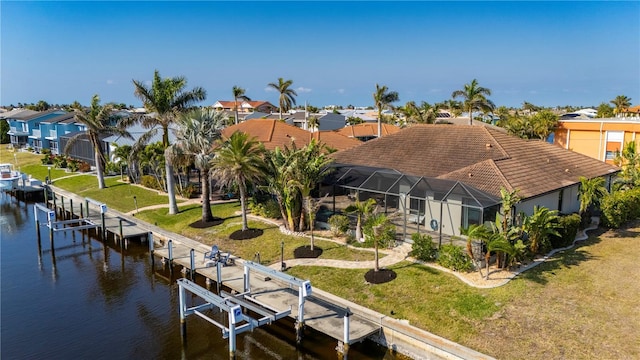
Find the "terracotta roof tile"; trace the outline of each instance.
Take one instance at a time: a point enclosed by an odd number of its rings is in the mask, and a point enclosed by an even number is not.
[[[225,128],[222,132],[223,137],[229,138],[235,131],[241,131],[257,138],[258,141],[262,142],[267,150],[272,150],[278,147],[291,146],[293,141],[299,147],[306,146],[313,137],[325,144],[329,147],[338,150],[345,150],[362,144],[361,142],[330,131],[324,131],[313,133],[274,119],[256,119],[247,121]]]
[[[377,136],[377,123],[363,123],[355,125],[346,126],[343,128],[336,131],[344,136],[353,137],[366,137]],[[388,124],[382,124],[382,132],[383,136],[395,133],[401,130],[400,128],[394,125]]]
[[[457,180],[498,196],[500,188],[519,189],[522,197],[529,197],[538,195],[579,182],[579,176],[593,177],[601,176],[618,171],[619,168],[577,153],[538,140],[524,140],[507,134],[502,131],[481,126],[417,125],[393,134],[369,141],[356,148],[338,152],[332,155],[338,163],[395,169],[406,174]]]

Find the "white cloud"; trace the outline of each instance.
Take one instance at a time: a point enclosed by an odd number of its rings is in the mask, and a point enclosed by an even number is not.
[[[296,92],[303,93],[308,93],[312,91],[313,90],[309,88],[299,87],[296,90]]]
[[[341,89],[337,89],[336,92],[339,94],[343,94],[345,93],[345,89],[343,88],[339,88]]]
[[[274,92],[277,90],[271,87],[266,87],[263,89],[267,92]]]
[[[111,85],[115,84],[115,81],[110,79],[109,79],[106,81],[107,85]]]

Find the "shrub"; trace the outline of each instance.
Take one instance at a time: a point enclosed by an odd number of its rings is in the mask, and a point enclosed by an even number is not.
[[[140,184],[145,187],[152,189],[161,191],[163,190],[158,183],[157,179],[154,176],[150,175],[143,175],[141,178]]]
[[[411,254],[418,259],[424,261],[431,261],[436,260],[437,250],[434,244],[431,236],[424,234],[413,233],[411,237],[412,241],[413,241]]]
[[[189,184],[186,186],[182,187],[181,191],[179,191],[180,196],[181,196],[188,199],[191,198],[196,191],[196,186],[193,184]]]
[[[390,247],[395,245],[396,231],[396,226],[392,223],[388,222],[380,231],[380,235],[377,240],[380,247]],[[363,227],[363,231],[365,239],[364,245],[367,247],[374,247],[373,239],[375,238],[374,233],[373,227],[366,223]]]
[[[568,215],[558,217],[559,228],[557,229],[560,236],[550,235],[550,241],[553,248],[560,248],[568,246],[572,244],[581,225],[581,216],[575,213]]]
[[[334,236],[341,236],[345,234],[349,229],[350,222],[348,217],[340,214],[336,214],[331,216],[328,220],[328,224],[330,225],[331,231]]]
[[[45,154],[41,160],[41,163],[44,165],[49,165],[54,164],[54,160],[55,156],[51,154]]]
[[[263,198],[261,202],[257,202],[255,198],[252,198],[249,203],[248,206],[252,213],[258,216],[264,217],[266,218],[277,219],[281,218],[281,214],[278,202],[271,198]]]
[[[105,174],[116,174],[120,173],[120,167],[117,163],[109,161],[105,164],[105,168],[104,170]]]
[[[69,159],[67,162],[67,166],[69,170],[73,172],[77,172],[79,168],[79,161],[78,161],[74,159]]]
[[[45,148],[41,150],[41,153],[45,155],[47,155],[51,154],[51,150],[47,148]]]
[[[601,219],[604,226],[611,228],[618,228],[629,221],[640,217],[640,188],[635,188],[630,190],[618,191],[613,192],[605,196],[602,200],[600,205],[602,214]]]
[[[91,171],[91,165],[88,163],[84,161],[81,161],[79,164],[78,171],[81,172],[87,172]]]
[[[67,166],[67,157],[63,155],[58,155],[53,158],[53,163],[56,168],[66,168]]]
[[[447,244],[441,246],[438,256],[437,263],[442,266],[456,271],[460,271],[465,272],[471,270],[473,266],[472,262],[468,255],[465,253],[461,247],[451,244]]]

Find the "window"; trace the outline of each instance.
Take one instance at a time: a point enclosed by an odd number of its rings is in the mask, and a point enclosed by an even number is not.
[[[606,151],[605,160],[614,160],[618,153],[618,151]]]
[[[22,123],[22,131],[25,132],[29,132],[29,127],[27,123]]]

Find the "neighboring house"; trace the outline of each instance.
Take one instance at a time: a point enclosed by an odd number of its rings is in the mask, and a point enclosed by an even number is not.
[[[10,129],[8,133],[10,136],[10,140],[13,147],[18,148],[26,147],[35,149],[39,152],[43,147],[43,138],[39,123],[67,113],[63,110],[50,110],[42,112],[35,112],[28,110],[26,111],[18,112],[11,115],[8,113],[3,114],[9,124]]]
[[[64,148],[60,146],[59,139],[59,135],[63,135],[79,131],[84,131],[85,126],[76,122],[74,113],[65,113],[41,122],[40,125],[40,139],[35,141],[39,143],[39,146],[34,146],[35,151],[40,151],[39,148],[45,148],[50,149],[51,153],[55,155],[63,153]]]
[[[500,208],[502,187],[510,192],[516,190],[522,199],[515,209],[515,213],[532,214],[534,206],[542,206],[565,214],[579,211],[578,189],[581,175],[588,178],[603,177],[609,186],[620,169],[616,167],[539,140],[524,140],[486,126],[470,126],[416,125],[353,148],[332,154],[339,170],[327,184],[352,197],[357,192],[361,200],[367,197],[376,197],[387,212],[397,212],[418,225],[418,229],[428,227],[447,235],[460,235],[460,228],[495,220]]]
[[[612,164],[617,152],[621,151],[626,143],[634,141],[636,145],[640,145],[640,118],[628,118],[567,119],[559,120],[559,124],[553,135],[553,143],[565,149],[571,150],[591,157],[607,163]]]
[[[259,112],[270,113],[276,111],[278,108],[272,104],[267,101],[245,101],[239,100],[237,103],[239,113]],[[236,102],[232,100],[230,101],[218,100],[213,106],[213,108],[219,111],[225,110],[226,111],[235,111]]]
[[[359,141],[347,137],[331,131],[320,131],[312,133],[294,126],[275,119],[255,119],[257,120],[247,121],[223,129],[222,133],[223,137],[227,138],[237,131],[241,131],[246,133],[255,138],[262,143],[267,150],[272,150],[278,147],[291,146],[293,142],[298,148],[306,146],[313,138],[325,144],[330,148],[336,150],[345,150],[360,145]]]
[[[348,137],[355,138],[361,141],[366,141],[371,140],[377,138],[377,124],[373,123],[363,123],[355,125],[346,126],[336,131],[343,135]],[[401,130],[400,128],[394,125],[383,123],[382,126],[382,135],[384,136],[395,133]]]
[[[322,116],[318,116],[318,130],[322,131],[335,130],[341,129],[346,125],[346,118],[343,114],[328,113]]]

